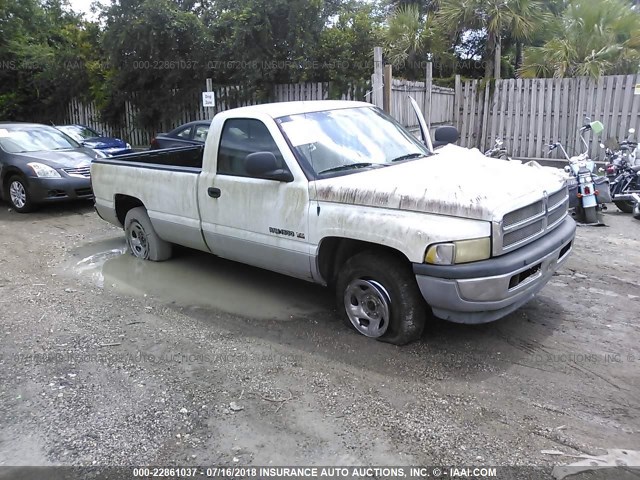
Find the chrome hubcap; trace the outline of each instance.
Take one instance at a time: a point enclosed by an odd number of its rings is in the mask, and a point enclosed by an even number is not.
[[[10,184],[9,191],[11,200],[14,205],[18,208],[23,208],[26,204],[26,200],[27,198],[25,189],[23,185],[19,181],[15,181]]]
[[[380,337],[385,333],[389,325],[390,305],[390,298],[388,293],[383,286],[373,280],[355,279],[347,286],[344,296],[344,304],[346,312],[353,326],[362,334],[369,337]]]
[[[144,259],[148,259],[148,244],[146,235],[144,230],[141,225],[137,222],[133,222],[130,228],[128,240],[130,248],[132,252],[136,257]]]

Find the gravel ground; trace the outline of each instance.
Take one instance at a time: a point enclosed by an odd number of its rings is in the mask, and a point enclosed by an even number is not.
[[[640,262],[640,222],[609,208],[606,228],[580,227],[572,259],[533,302],[499,322],[480,326],[465,326],[433,321],[421,341],[401,348],[368,340],[344,328],[333,310],[331,292],[309,284],[187,250],[178,250],[175,260],[153,265],[123,254],[122,232],[100,220],[88,204],[49,206],[34,214],[20,215],[0,205],[0,465],[522,465],[550,467],[574,462],[572,457],[544,454],[543,450],[596,455],[612,449],[632,449],[640,446],[640,351],[638,266]]]

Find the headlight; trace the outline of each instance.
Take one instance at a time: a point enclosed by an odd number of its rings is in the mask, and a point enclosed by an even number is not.
[[[96,154],[96,158],[105,158],[109,156],[109,155],[104,152],[100,150],[94,149],[94,151]]]
[[[34,162],[26,163],[35,173],[37,177],[46,178],[59,178],[62,176],[56,170],[49,166],[40,163]]]
[[[490,237],[437,244],[430,246],[427,250],[425,257],[425,262],[438,265],[450,265],[483,260],[490,258],[491,250],[491,242]]]

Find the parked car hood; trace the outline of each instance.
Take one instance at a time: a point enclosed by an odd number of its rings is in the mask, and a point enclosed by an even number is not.
[[[562,170],[539,167],[534,161],[530,164],[485,157],[478,149],[468,149],[452,145],[448,145],[440,149],[432,156],[391,166],[378,168],[342,176],[315,181],[310,190],[311,198],[323,201],[440,214],[482,220],[500,220],[504,214],[542,198],[545,193],[553,193],[564,185],[564,174]]]
[[[76,149],[49,151],[43,151],[19,153],[12,154],[16,158],[21,158],[26,162],[38,162],[49,166],[53,168],[78,168],[84,166],[88,166],[92,160],[96,157],[96,153],[90,149],[85,147]]]
[[[84,145],[90,148],[96,149],[117,148],[126,148],[126,143],[122,140],[117,138],[107,137],[97,137],[93,138],[85,139],[83,142]]]

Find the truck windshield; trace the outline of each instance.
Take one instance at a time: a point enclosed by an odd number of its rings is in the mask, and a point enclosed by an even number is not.
[[[392,164],[393,162],[414,160],[430,155],[425,146],[402,126],[379,110],[372,107],[356,107],[307,113],[283,117],[278,120],[282,130],[294,149],[295,153],[310,165],[316,175],[320,176],[339,173],[344,174]]]

